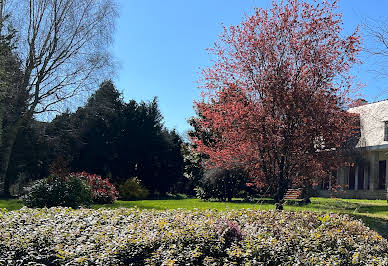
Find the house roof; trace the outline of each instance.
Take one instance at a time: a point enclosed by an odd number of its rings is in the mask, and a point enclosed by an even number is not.
[[[377,101],[373,102],[370,102],[369,104],[369,102],[365,104],[353,107],[351,107],[347,110],[351,110],[361,108],[367,106],[374,105],[372,104],[377,104],[385,102],[388,102],[388,99],[384,99],[382,100]]]

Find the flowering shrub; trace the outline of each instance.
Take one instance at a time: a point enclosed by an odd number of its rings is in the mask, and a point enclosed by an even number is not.
[[[25,205],[29,207],[39,207],[37,208],[46,207],[60,206],[76,208],[82,206],[89,206],[92,202],[92,192],[88,183],[81,179],[71,176],[65,177],[51,176],[48,178],[36,181],[30,186],[26,188],[26,193],[21,198]]]
[[[218,226],[218,232],[224,241],[223,242],[226,247],[229,247],[231,243],[236,242],[238,242],[242,240],[244,236],[238,223],[234,221],[227,221],[225,222],[221,222]]]
[[[74,173],[70,174],[70,176],[82,179],[87,181],[91,187],[92,190],[93,202],[99,204],[103,204],[112,203],[116,200],[118,196],[118,192],[113,184],[110,183],[108,179],[104,179],[100,176],[94,174],[90,174],[85,172],[80,172],[82,173]]]
[[[23,208],[17,211],[0,210],[0,265],[14,265],[37,264],[56,265],[60,264],[79,265],[239,265],[388,265],[388,242],[375,232],[364,226],[361,222],[342,215],[332,214],[327,215],[305,212],[239,210],[222,212],[214,210],[198,211],[176,210],[163,211],[131,209],[81,209],[75,210],[68,208],[33,209]]]
[[[134,200],[145,199],[149,195],[149,191],[143,186],[138,178],[134,177],[129,179],[125,182],[119,186],[120,193],[120,197],[125,200]]]

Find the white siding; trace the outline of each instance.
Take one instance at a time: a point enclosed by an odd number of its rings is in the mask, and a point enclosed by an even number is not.
[[[352,113],[356,113],[360,114],[361,136],[360,140],[357,147],[366,147],[382,145],[387,145],[388,141],[384,141],[384,122],[388,120],[388,100],[383,101],[369,104],[367,104],[362,106],[351,108],[348,111]]]

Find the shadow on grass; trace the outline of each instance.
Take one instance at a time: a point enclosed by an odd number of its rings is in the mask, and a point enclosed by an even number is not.
[[[370,205],[368,206],[361,206],[358,210],[358,212],[363,213],[376,213],[387,212],[388,214],[388,205],[386,206],[374,206]]]
[[[351,210],[360,209],[363,205],[359,203],[351,202],[343,200],[334,200],[330,202],[314,202],[311,204],[317,208],[319,208],[329,210],[337,209],[338,210]]]
[[[112,204],[97,204],[93,205],[93,209],[106,208],[110,209],[121,208],[136,208],[134,207],[141,209],[153,209],[162,210],[166,209],[159,206],[152,206],[144,204],[142,204],[142,201],[118,201]]]
[[[381,235],[383,237],[388,240],[388,220],[381,218],[365,216],[366,215],[350,214],[350,216],[354,217],[354,218],[362,220],[364,224]]]
[[[273,199],[269,198],[258,198],[249,200],[240,198],[233,198],[232,201],[228,202],[229,201],[211,200],[206,201],[209,202],[214,202],[229,203],[233,203],[239,204],[237,203],[246,204],[275,204],[275,202]]]

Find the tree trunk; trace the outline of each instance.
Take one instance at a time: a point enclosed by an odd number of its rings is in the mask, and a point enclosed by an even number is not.
[[[9,181],[7,178],[7,174],[9,163],[18,132],[23,124],[24,118],[19,118],[10,128],[3,133],[3,142],[1,147],[0,156],[0,197],[10,197],[9,190]]]
[[[274,199],[275,203],[278,203],[282,201],[283,200],[288,188],[287,184],[284,182],[279,182],[279,186],[274,196]]]
[[[2,140],[3,124],[3,118],[2,120],[3,114],[3,106],[2,106],[3,104],[1,100],[1,94],[0,96],[0,149],[2,146]],[[0,92],[1,93],[1,90]]]
[[[285,179],[282,174],[279,179],[278,187],[275,193],[274,198],[275,203],[279,203],[279,202],[283,201],[285,195],[288,189],[288,183],[286,179]]]
[[[275,203],[279,203],[282,202],[287,191],[288,187],[288,181],[285,177],[285,172],[284,168],[285,162],[285,158],[283,155],[280,160],[279,166],[280,170],[278,182],[278,187],[275,193],[274,198]]]

